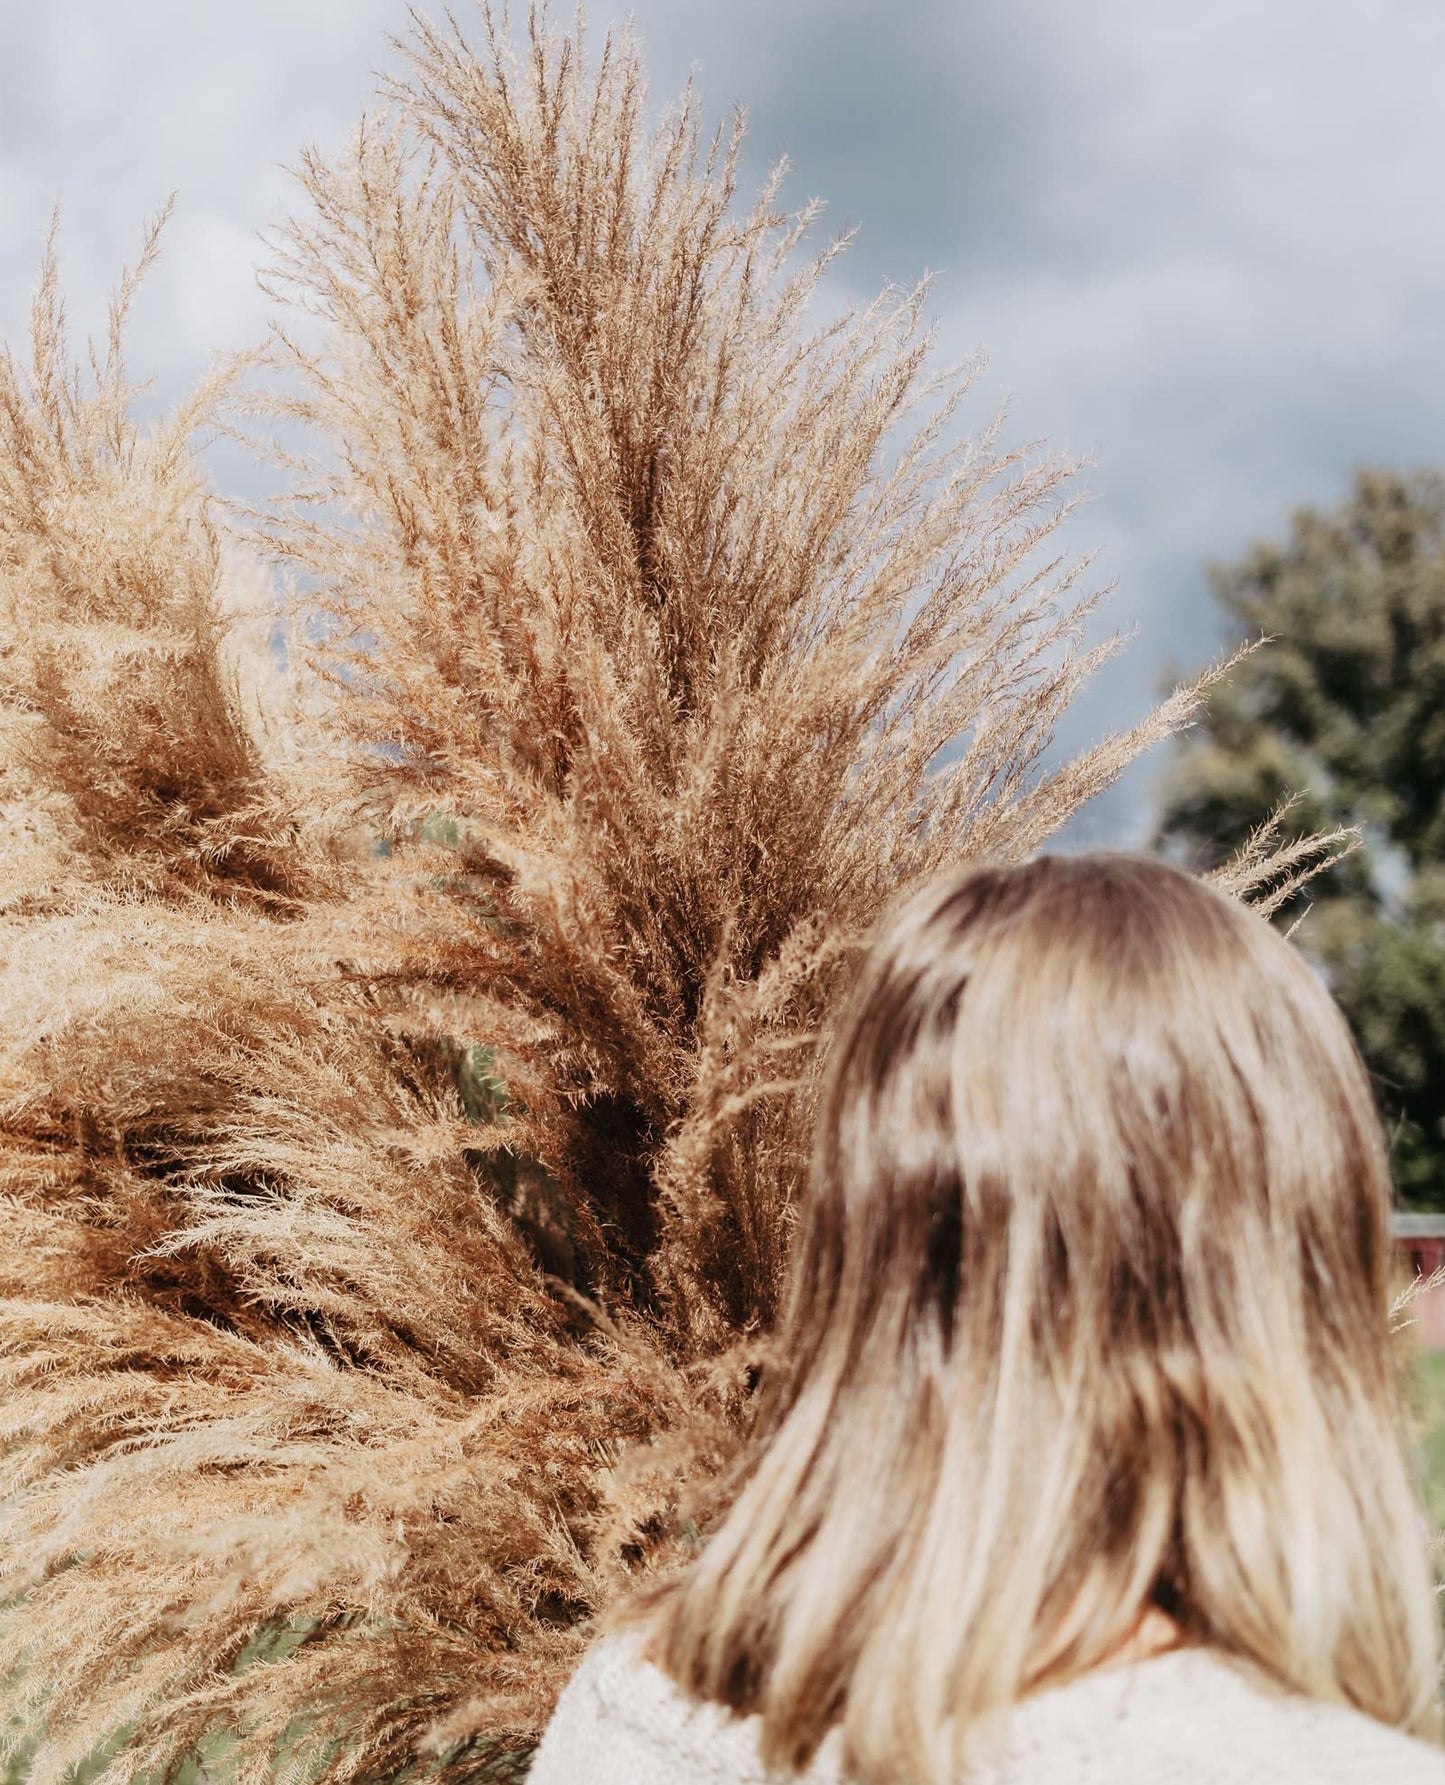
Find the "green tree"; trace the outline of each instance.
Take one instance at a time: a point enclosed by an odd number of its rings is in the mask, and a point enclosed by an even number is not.
[[[1342,825],[1359,827],[1364,844],[1308,889],[1309,913],[1298,939],[1322,967],[1353,1026],[1373,1075],[1403,1196],[1420,1205],[1445,1206],[1445,474],[1358,472],[1348,499],[1334,511],[1296,511],[1287,542],[1258,544],[1239,563],[1212,570],[1213,590],[1242,632],[1272,641],[1246,657],[1218,689],[1200,726],[1178,749],[1163,782],[1159,841],[1202,866],[1219,864],[1280,807],[1287,835]]]

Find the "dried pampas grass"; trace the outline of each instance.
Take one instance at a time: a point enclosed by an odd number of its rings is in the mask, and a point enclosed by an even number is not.
[[[1069,466],[958,431],[969,376],[934,370],[917,291],[814,326],[808,304],[833,253],[805,254],[810,216],[736,203],[740,129],[706,140],[690,92],[649,132],[637,46],[621,33],[595,55],[535,15],[518,48],[489,14],[479,41],[419,23],[402,77],[343,162],[303,161],[304,211],[275,243],[271,289],[304,313],[232,397],[217,384],[150,431],[137,426],[119,352],[128,281],[90,378],[71,371],[52,255],[37,301],[32,370],[0,360],[0,796],[8,840],[0,887],[0,1138],[4,1729],[40,1785],[105,1749],[108,1779],[489,1778],[524,1752],[600,1612],[695,1541],[690,1511],[738,1429],[778,1295],[806,1142],[812,1061],[860,941],[901,884],[950,860],[1025,856],[1198,704],[1198,687],[1064,767],[1046,766],[1056,722],[1100,657],[1079,643],[1087,608],[1047,543],[1069,499]],[[220,516],[191,455],[197,425],[240,403],[285,470],[286,497],[264,514]],[[260,549],[293,581],[285,690],[252,698],[280,660],[268,639],[237,651],[238,577]]]

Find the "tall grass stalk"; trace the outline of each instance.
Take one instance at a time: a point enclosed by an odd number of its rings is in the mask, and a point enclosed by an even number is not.
[[[1198,687],[1063,766],[1048,766],[1055,726],[1101,655],[1079,642],[1090,605],[1048,543],[1071,498],[1070,466],[962,429],[970,375],[936,368],[918,290],[815,323],[812,301],[833,255],[770,186],[749,206],[737,197],[741,124],[707,137],[691,91],[650,128],[637,43],[624,31],[595,49],[536,15],[516,40],[486,14],[476,32],[417,23],[401,74],[340,161],[303,158],[299,214],[274,243],[270,288],[296,311],[237,393],[218,380],[156,426],[139,425],[121,351],[130,277],[89,366],[73,367],[53,253],[44,264],[28,361],[0,360],[0,1368],[0,1563],[4,1585],[2,1727],[48,1785],[128,1728],[106,1779],[166,1778],[221,1750],[235,1780],[467,1780],[532,1738],[600,1612],[695,1541],[692,1506],[738,1429],[777,1301],[826,1014],[877,914],[905,882],[960,857],[1020,858],[1196,709]],[[260,515],[218,509],[194,456],[197,431],[217,421],[273,436],[285,496]],[[258,550],[292,588],[286,675],[246,614]]]

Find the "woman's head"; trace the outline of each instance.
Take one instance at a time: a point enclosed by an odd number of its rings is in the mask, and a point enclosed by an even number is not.
[[[756,1444],[731,1510],[691,1571],[657,1606],[663,1663],[694,1690],[764,1714],[768,1757],[797,1763],[837,1721],[861,1776],[946,1777],[969,1725],[1024,1693],[1108,1661],[1155,1608],[1191,1639],[1230,1650],[1299,1689],[1416,1729],[1428,1723],[1434,1687],[1434,1613],[1402,1454],[1386,1318],[1388,1174],[1368,1086],[1339,1012],[1304,963],[1261,919],[1181,871],[1126,856],[1080,856],[935,880],[902,907],[866,961],[831,1052],[786,1316]]]

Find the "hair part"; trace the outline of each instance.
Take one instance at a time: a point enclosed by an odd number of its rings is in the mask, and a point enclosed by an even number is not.
[[[1184,1641],[1228,1652],[1287,1688],[1419,1733],[1434,1727],[1437,1659],[1432,1593],[1409,1471],[1388,1318],[1388,1167],[1367,1081],[1342,1017],[1303,960],[1260,917],[1181,871],[1139,858],[1093,854],[936,878],[904,904],[864,964],[830,1058],[783,1330],[730,1509],[691,1569],[638,1603],[654,1657],[686,1690],[761,1717],[767,1763],[802,1768],[837,1724],[847,1767],[862,1780],[951,1778],[984,1718],[1118,1656],[1152,1608],[1169,1614]]]

